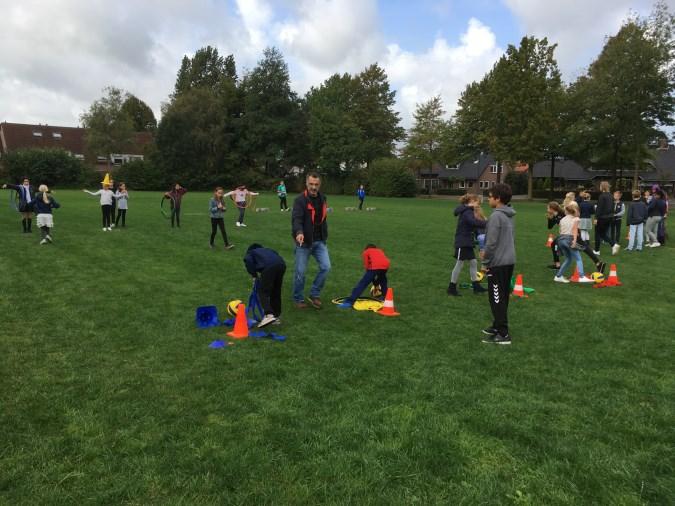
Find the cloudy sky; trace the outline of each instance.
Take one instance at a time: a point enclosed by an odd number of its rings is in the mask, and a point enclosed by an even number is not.
[[[234,53],[240,74],[255,65],[266,46],[279,46],[288,61],[293,88],[301,94],[335,72],[357,72],[374,61],[384,67],[397,94],[397,107],[407,128],[416,104],[440,93],[450,114],[466,84],[483,76],[509,44],[517,44],[523,35],[545,36],[558,44],[557,57],[566,81],[576,78],[599,52],[607,35],[614,34],[629,13],[649,14],[652,0],[205,0],[25,0],[21,2],[0,0],[0,121],[77,126],[81,112],[110,84],[127,90],[148,103],[159,117],[160,106],[171,92],[182,56],[206,45],[215,45],[223,55]],[[675,10],[675,0],[667,0],[671,10]]]

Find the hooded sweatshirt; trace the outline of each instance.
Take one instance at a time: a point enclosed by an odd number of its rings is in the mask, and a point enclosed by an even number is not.
[[[506,265],[514,265],[516,260],[514,238],[514,228],[513,217],[517,212],[512,208],[507,206],[503,206],[494,209],[487,222],[486,238],[483,263],[487,267],[496,267]]]

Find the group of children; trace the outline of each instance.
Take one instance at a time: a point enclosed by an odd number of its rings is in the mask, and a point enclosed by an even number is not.
[[[92,192],[86,189],[82,191],[93,196],[99,196],[102,216],[102,231],[112,231],[112,227],[118,227],[121,219],[122,227],[126,227],[126,215],[128,208],[129,193],[128,193],[125,182],[121,182],[115,190],[113,179],[102,182],[102,188],[96,192]],[[117,216],[114,215],[117,209]]]
[[[669,210],[665,193],[657,187],[643,193],[637,190],[632,192],[632,202],[628,206],[621,200],[622,192],[609,193],[609,182],[603,181],[600,185],[600,194],[596,205],[592,204],[590,193],[582,190],[578,196],[573,192],[568,192],[562,205],[555,201],[549,202],[547,209],[548,229],[559,226],[559,234],[553,240],[551,246],[553,257],[553,263],[550,267],[556,270],[554,282],[569,283],[569,279],[565,277],[566,270],[574,259],[581,284],[594,282],[585,275],[581,254],[582,250],[593,262],[597,271],[604,274],[606,264],[600,260],[600,248],[603,241],[611,245],[611,254],[615,255],[620,251],[621,233],[621,224],[625,215],[629,232],[626,251],[642,251],[644,241],[648,247],[659,247],[665,240],[664,220]],[[590,232],[595,226],[595,249],[590,248]],[[565,258],[564,263],[559,262],[561,253]]]

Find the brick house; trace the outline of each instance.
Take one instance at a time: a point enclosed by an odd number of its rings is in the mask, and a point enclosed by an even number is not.
[[[508,167],[497,162],[494,157],[488,154],[481,153],[474,159],[465,160],[453,167],[436,164],[428,172],[420,172],[417,180],[420,187],[426,189],[432,193],[440,189],[446,189],[470,192],[480,194],[492,187],[498,182],[503,180],[508,171]]]
[[[23,124],[3,122],[0,126],[0,158],[7,153],[21,149],[48,149],[61,148],[76,158],[95,167],[97,171],[105,172],[108,168],[108,159],[111,166],[115,167],[136,160],[143,160],[146,148],[153,142],[152,134],[148,132],[136,132],[127,153],[116,153],[98,155],[95,160],[90,160],[85,153],[85,129],[77,127]]]

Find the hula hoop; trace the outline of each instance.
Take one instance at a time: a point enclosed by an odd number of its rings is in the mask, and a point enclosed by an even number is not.
[[[171,212],[172,210],[175,206],[175,199],[171,196],[164,195],[161,200],[160,205],[160,211],[164,218],[166,219],[170,219],[171,217]],[[167,209],[164,205],[165,201],[170,199],[172,201],[171,206]]]
[[[353,306],[354,309],[360,311],[371,311],[376,312],[384,307],[384,303],[378,299],[371,297],[359,297],[354,301]],[[340,304],[345,301],[348,297],[340,297],[332,300],[333,304]]]
[[[9,206],[12,211],[14,211],[18,212],[19,210],[20,199],[19,194],[16,190],[12,190],[9,194]]]
[[[235,201],[234,195],[230,195],[230,197],[234,203],[235,207],[239,209],[246,209],[250,207],[254,204],[256,195],[251,195],[251,193],[247,193],[246,198],[245,205],[241,206]]]

